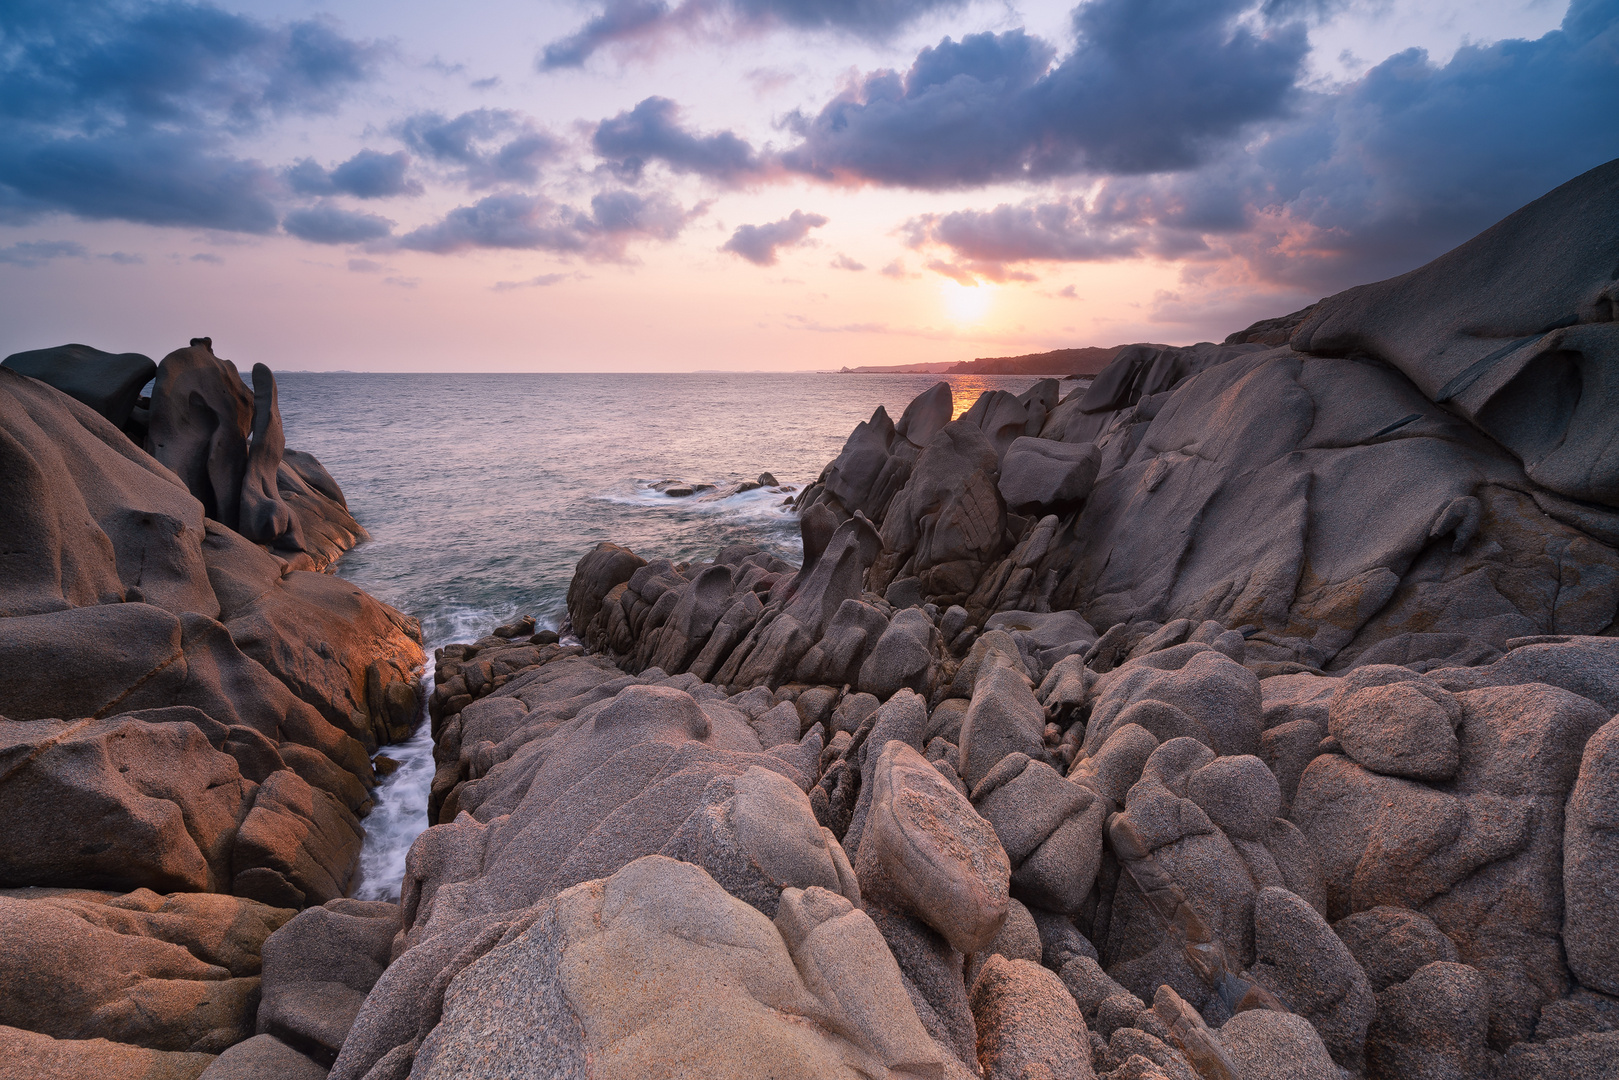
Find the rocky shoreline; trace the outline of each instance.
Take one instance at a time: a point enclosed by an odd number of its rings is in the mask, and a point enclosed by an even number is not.
[[[236,376],[202,344],[169,356],[144,420],[148,447],[168,430],[202,471],[156,465],[105,412],[0,368],[0,453],[42,465],[17,490],[32,514],[5,547],[27,557],[0,581],[0,800],[16,824],[0,842],[0,1077],[689,1077],[963,1077],[1107,1080],[1515,1080],[1619,1076],[1619,470],[1611,406],[1619,162],[1578,178],[1430,265],[1210,344],[1125,347],[1089,386],[986,393],[959,417],[945,383],[919,395],[896,421],[880,408],[796,501],[803,565],[745,546],[682,564],[602,543],[577,563],[561,636],[523,620],[434,655],[432,824],[412,846],[398,904],[346,899],[376,747],[400,734],[420,649],[409,620],[314,567],[331,547],[326,503],[289,497],[282,467],[335,507],[342,494],[283,448],[267,368],[227,439],[191,440],[166,396]],[[209,516],[240,489],[232,528]]]

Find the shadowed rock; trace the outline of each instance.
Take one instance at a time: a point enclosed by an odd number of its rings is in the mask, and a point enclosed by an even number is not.
[[[137,407],[141,389],[156,376],[157,367],[149,357],[136,353],[112,354],[80,344],[69,344],[51,348],[17,353],[8,356],[0,365],[49,384],[88,406],[104,417],[117,429],[125,429]]]

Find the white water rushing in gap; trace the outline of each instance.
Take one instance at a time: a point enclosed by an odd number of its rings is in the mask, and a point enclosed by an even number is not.
[[[422,677],[423,706],[416,730],[406,742],[383,747],[379,753],[399,763],[399,767],[373,790],[374,808],[363,821],[365,834],[360,857],[359,884],[353,895],[362,900],[398,901],[409,849],[417,837],[428,828],[428,800],[435,767],[433,756],[434,745],[425,704],[434,687],[434,669],[431,652]]]

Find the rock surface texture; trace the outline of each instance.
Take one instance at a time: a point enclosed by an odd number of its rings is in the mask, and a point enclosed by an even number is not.
[[[147,358],[73,346],[10,357],[0,369],[0,803],[10,825],[0,843],[0,1019],[5,1075],[173,1077],[322,1074],[317,1038],[296,1046],[254,1033],[267,1022],[261,957],[277,955],[266,940],[301,908],[341,900],[356,884],[357,856],[376,778],[370,757],[380,744],[408,737],[420,712],[421,633],[413,620],[320,570],[366,534],[344,509],[341,490],[313,457],[285,450],[271,372],[259,364],[253,391],[202,340],[154,365]],[[373,981],[387,963],[397,922],[397,905],[382,905],[388,927],[372,949]],[[155,374],[152,398],[137,397]]]
[[[803,565],[745,546],[682,564],[603,543],[580,559],[567,599],[573,641],[515,625],[435,655],[433,823],[413,844],[398,906],[344,899],[344,829],[364,805],[364,752],[393,731],[386,677],[391,616],[272,561],[291,529],[266,478],[280,443],[272,383],[256,375],[252,394],[204,348],[170,355],[165,378],[246,433],[210,472],[177,411],[151,429],[192,471],[155,466],[91,409],[0,372],[19,461],[70,435],[129,478],[35,469],[37,514],[6,590],[0,657],[39,657],[94,678],[62,679],[0,664],[0,685],[20,709],[0,730],[0,797],[39,842],[0,842],[0,864],[22,884],[112,890],[0,896],[47,943],[77,934],[83,971],[59,1017],[21,998],[0,1037],[42,1063],[74,1055],[152,1076],[322,1070],[341,1080],[524,1075],[1178,1080],[1506,1078],[1612,1076],[1619,1033],[1619,719],[1619,465],[1607,392],[1619,231],[1619,162],[1579,178],[1429,266],[1249,329],[1223,345],[1129,346],[1088,386],[988,393],[957,418],[944,383],[919,396],[896,422],[879,408],[798,500]],[[230,888],[256,928],[229,953],[104,913],[176,904],[159,891]],[[86,842],[29,808],[47,798],[108,834],[149,837],[140,853]],[[138,484],[177,524],[157,539],[105,509]],[[137,1031],[118,1025],[137,995],[204,1004]],[[299,625],[377,659],[360,668],[298,641]],[[118,551],[161,550],[149,592]],[[249,1026],[236,984],[257,977],[260,1002]],[[248,537],[202,516],[234,509]],[[19,942],[0,961],[26,970],[32,954]]]

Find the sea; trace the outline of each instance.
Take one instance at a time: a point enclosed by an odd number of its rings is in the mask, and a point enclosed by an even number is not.
[[[340,483],[349,507],[372,538],[341,558],[332,571],[420,621],[427,650],[473,640],[526,613],[543,628],[560,629],[575,562],[602,540],[612,541],[647,558],[697,561],[735,543],[756,544],[796,563],[802,557],[797,522],[784,492],[763,488],[716,498],[715,493],[768,472],[782,485],[801,490],[838,454],[853,427],[882,405],[896,421],[912,398],[942,379],[936,375],[800,373],[586,374],[383,374],[286,372],[276,375],[287,446],[314,453]],[[396,899],[411,843],[427,826],[426,803],[434,767],[425,713],[412,739],[382,750],[401,765],[379,785],[366,826],[357,897]],[[1025,376],[949,377],[958,416],[986,390],[1025,391],[1036,379]],[[667,481],[714,485],[710,492],[675,498],[657,489]],[[431,690],[431,659],[423,683]]]

